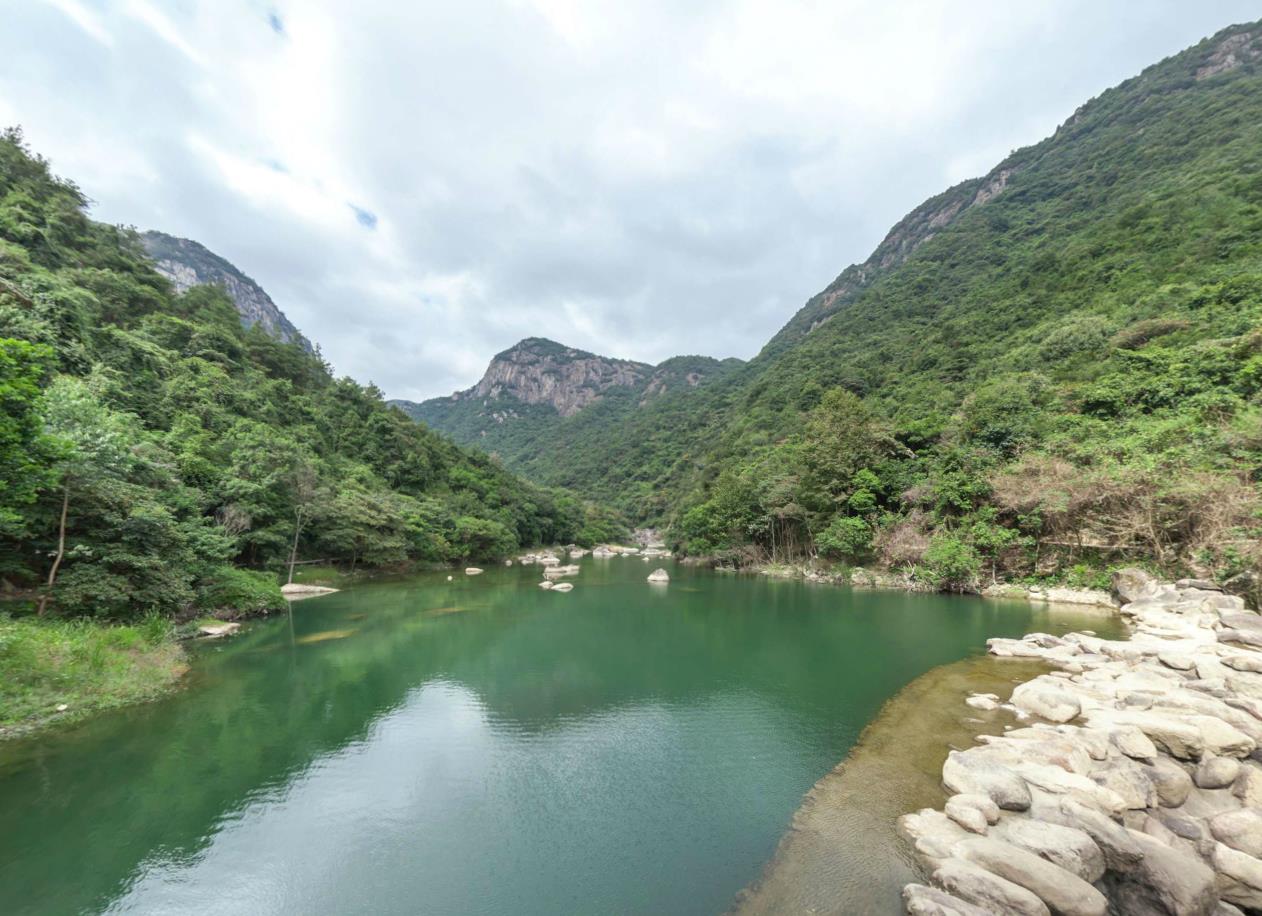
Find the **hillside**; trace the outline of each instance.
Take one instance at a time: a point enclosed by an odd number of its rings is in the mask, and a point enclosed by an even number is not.
[[[738,359],[720,360],[698,356],[675,357],[654,365],[599,356],[542,338],[529,338],[494,356],[480,382],[466,390],[423,402],[391,401],[411,416],[465,444],[473,445],[502,459],[508,467],[544,482],[559,477],[553,451],[556,440],[580,441],[587,431],[628,427],[640,412],[657,401],[674,402],[732,373],[743,364]],[[612,486],[587,488],[605,502],[626,504],[626,491],[616,492]],[[582,457],[573,455],[574,462],[560,476],[566,476]]]
[[[213,253],[198,242],[151,230],[141,234],[140,239],[146,251],[154,261],[156,269],[171,282],[176,292],[181,294],[197,284],[221,285],[235,306],[246,328],[259,324],[271,336],[283,342],[297,344],[309,352],[314,352],[311,344],[298,330],[258,284],[225,259]]]
[[[669,521],[678,543],[690,552],[728,554],[741,561],[815,556],[904,568],[937,586],[969,587],[996,574],[1095,578],[1108,563],[1139,558],[1172,570],[1236,576],[1257,564],[1262,361],[1262,26],[1251,24],[1231,28],[1144,71],[1081,107],[1048,139],[1014,153],[981,178],[960,184],[925,203],[900,222],[865,263],[848,268],[789,321],[754,360],[697,389],[666,394],[629,413],[591,405],[549,430],[549,450],[518,466],[538,477],[618,502],[642,520]]]
[[[17,130],[0,135],[0,434],[0,591],[34,600],[42,613],[113,619],[266,610],[281,604],[276,577],[295,556],[350,568],[494,558],[530,544],[602,540],[619,532],[607,515],[565,493],[528,485],[485,456],[467,451],[388,406],[377,389],[334,377],[318,355],[273,337],[258,321],[247,328],[221,285],[194,285],[179,291],[154,268],[135,232],[89,220],[81,192],[26,150]]]

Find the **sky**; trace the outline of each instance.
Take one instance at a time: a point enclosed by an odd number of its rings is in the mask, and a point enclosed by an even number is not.
[[[492,356],[525,336],[543,336],[593,352],[654,363],[676,354],[750,357],[813,295],[851,263],[862,261],[903,213],[953,183],[985,173],[1011,150],[1038,141],[1099,92],[1227,25],[1258,17],[1257,4],[1230,0],[1022,0],[860,2],[773,0],[415,0],[0,0],[0,125],[21,125],[31,146],[92,198],[95,218],[196,239],[257,280],[339,373],[379,385],[390,397],[423,399],[473,385]]]

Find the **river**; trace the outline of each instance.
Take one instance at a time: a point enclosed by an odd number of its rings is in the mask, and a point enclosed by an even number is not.
[[[433,574],[368,584],[293,605],[289,615],[251,623],[233,640],[198,646],[186,687],[166,700],[104,715],[77,727],[0,745],[0,913],[397,914],[718,913],[759,877],[808,790],[846,756],[864,727],[899,689],[934,667],[982,652],[987,637],[1110,625],[1093,613],[1054,613],[1020,602],[876,592],[717,573],[665,563],[673,579],[664,587],[644,581],[654,561],[585,558],[568,595],[538,589],[539,567],[494,568],[479,576]],[[868,854],[892,842],[881,832]]]

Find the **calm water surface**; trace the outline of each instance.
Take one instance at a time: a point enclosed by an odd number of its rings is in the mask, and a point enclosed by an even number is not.
[[[103,717],[70,731],[0,746],[0,913],[401,914],[717,913],[767,862],[804,793],[842,758],[883,702],[921,672],[982,650],[986,637],[1109,625],[1098,617],[1051,615],[1026,604],[882,593],[724,575],[672,566],[669,587],[647,585],[648,565],[633,559],[586,560],[573,592],[558,595],[537,588],[538,568],[513,567],[447,583],[445,573],[372,585],[293,605],[291,616],[252,624],[239,638],[199,649],[187,690],[168,700]]]

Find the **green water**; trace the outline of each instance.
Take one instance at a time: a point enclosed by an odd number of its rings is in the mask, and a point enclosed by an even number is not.
[[[715,913],[724,910],[771,856],[804,792],[840,760],[884,700],[921,672],[981,650],[988,636],[1111,624],[1097,616],[1050,616],[1023,603],[883,593],[729,576],[671,566],[672,582],[663,588],[643,581],[651,566],[635,559],[586,560],[570,594],[538,590],[538,568],[493,569],[478,577],[434,575],[358,588],[293,605],[291,616],[252,624],[235,640],[199,648],[186,690],[165,701],[108,715],[69,731],[0,746],[0,913],[450,914]]]

